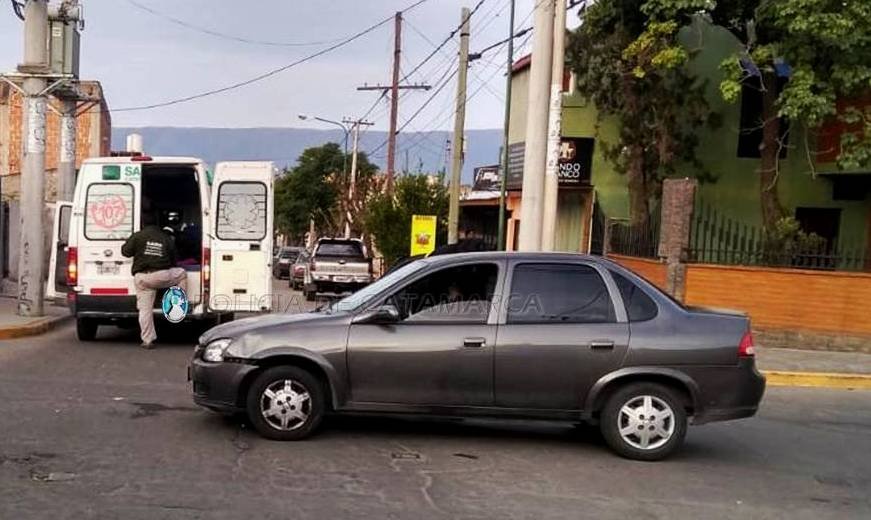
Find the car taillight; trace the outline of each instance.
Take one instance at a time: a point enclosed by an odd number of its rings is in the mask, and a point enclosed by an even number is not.
[[[210,261],[211,257],[210,248],[203,248],[202,253],[202,266],[203,280],[204,284],[208,284],[210,281]]]
[[[752,333],[749,329],[743,336],[739,344],[738,351],[739,357],[755,357],[755,348]]]
[[[78,269],[77,262],[78,260],[77,247],[69,247],[67,251],[67,285],[72,286],[77,285],[78,279]]]

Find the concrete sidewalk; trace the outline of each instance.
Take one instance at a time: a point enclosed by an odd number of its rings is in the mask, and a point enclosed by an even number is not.
[[[0,340],[30,336],[43,333],[71,319],[69,307],[54,305],[47,300],[45,306],[45,316],[34,318],[22,317],[17,314],[17,299],[10,297],[0,296]]]
[[[797,386],[860,389],[871,389],[871,355],[862,353],[837,352],[757,347],[757,364],[760,370],[764,372],[770,385],[775,386]]]

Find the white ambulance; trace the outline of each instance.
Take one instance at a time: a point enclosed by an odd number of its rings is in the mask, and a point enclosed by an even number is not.
[[[190,304],[189,319],[214,318],[221,322],[237,312],[268,312],[272,309],[271,284],[273,225],[273,181],[276,171],[271,162],[218,162],[211,180],[203,161],[195,158],[177,157],[155,157],[135,153],[128,157],[97,158],[86,160],[80,170],[72,202],[58,202],[57,207],[47,296],[66,292],[68,304],[77,321],[77,332],[80,340],[94,340],[99,325],[135,326],[137,315],[134,281],[131,272],[132,259],[121,256],[121,246],[132,233],[140,229],[144,216],[151,216],[160,227],[170,226],[174,231],[179,265],[187,270],[187,288]],[[161,313],[161,291],[155,300],[155,313]]]

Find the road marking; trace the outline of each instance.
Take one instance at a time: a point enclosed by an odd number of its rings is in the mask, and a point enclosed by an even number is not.
[[[852,389],[871,390],[871,375],[867,374],[841,373],[807,372],[769,371],[763,371],[766,377],[767,384],[771,386],[812,387],[843,389]]]

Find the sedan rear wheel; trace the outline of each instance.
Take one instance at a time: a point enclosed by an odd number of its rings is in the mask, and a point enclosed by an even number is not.
[[[321,421],[325,407],[324,394],[320,381],[306,370],[291,366],[270,368],[256,378],[249,391],[247,398],[247,411],[250,421],[262,436],[276,440],[298,440],[309,436],[317,427]]]
[[[611,448],[620,455],[631,459],[642,460],[659,460],[669,455],[683,443],[687,427],[687,419],[682,400],[668,387],[652,383],[637,383],[628,385],[614,393],[607,401],[601,415],[601,428],[603,436]]]

